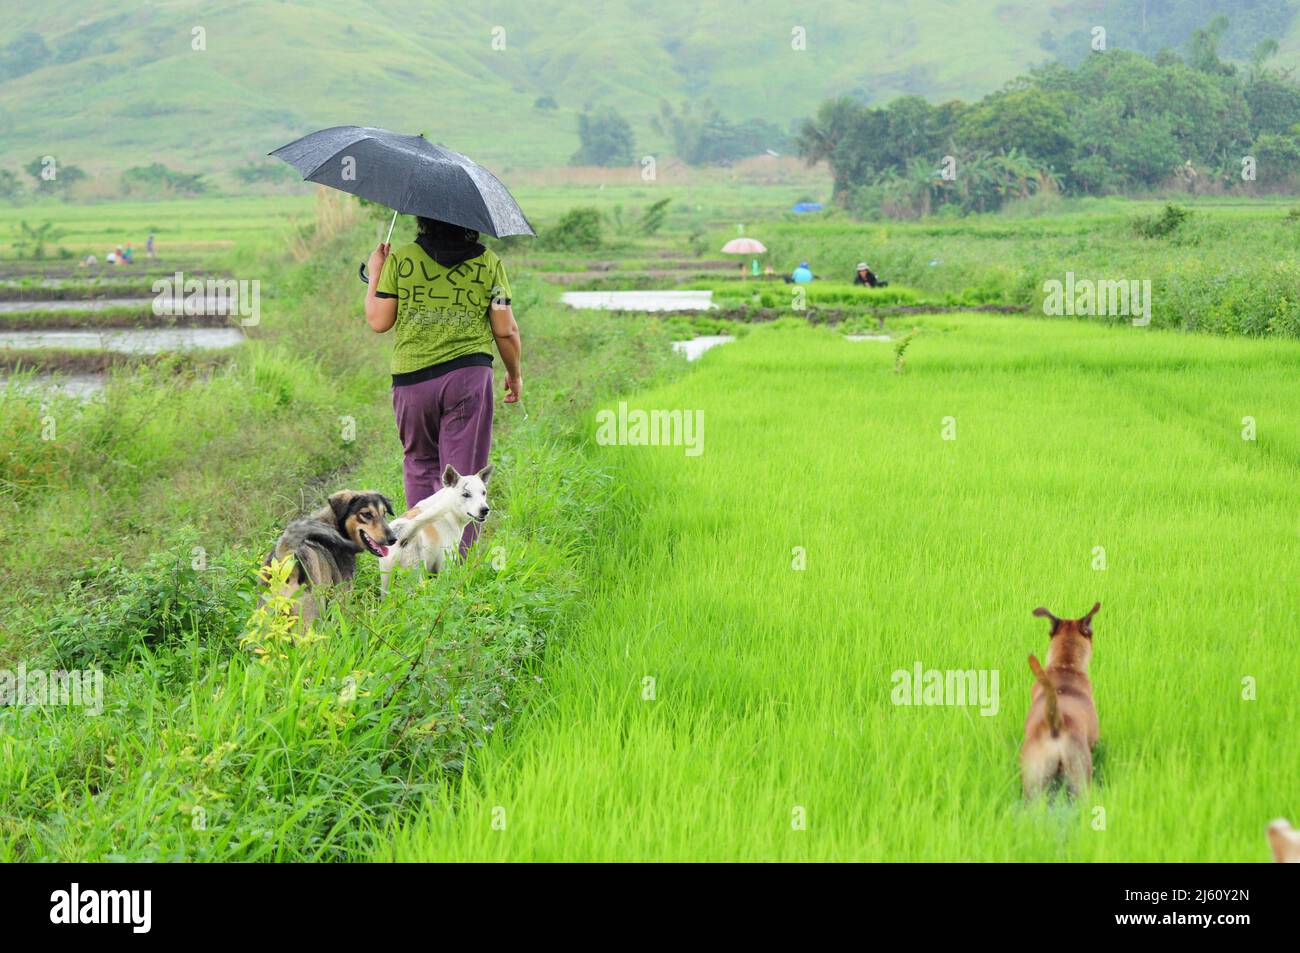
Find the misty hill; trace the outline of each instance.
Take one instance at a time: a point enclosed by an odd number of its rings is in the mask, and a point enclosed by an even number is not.
[[[410,0],[166,0],[106,6],[91,0],[63,0],[56,4],[8,3],[0,35],[0,167],[14,169],[47,152],[94,173],[160,162],[175,169],[211,174],[258,162],[272,148],[315,128],[340,123],[370,123],[427,135],[501,169],[564,164],[577,150],[577,118],[583,111],[613,106],[632,123],[638,154],[671,152],[671,144],[650,122],[662,103],[711,102],[731,121],[761,119],[786,129],[831,95],[848,94],[877,105],[905,93],[934,99],[977,98],[1045,60],[1086,57],[1093,26],[1106,25],[1109,45],[1152,50],[1181,43],[1222,4],[1203,0],[1100,0],[1053,5],[1029,0],[855,0],[711,2],[692,0],[609,0],[597,4],[558,0],[505,0],[477,7]],[[1243,60],[1261,38],[1281,37],[1280,63],[1300,62],[1299,4],[1285,0],[1237,0],[1222,52]]]

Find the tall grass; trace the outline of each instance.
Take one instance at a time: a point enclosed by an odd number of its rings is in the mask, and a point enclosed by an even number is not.
[[[344,267],[341,246],[322,246],[323,263],[296,273],[274,265],[263,286],[263,321],[227,363],[214,368],[182,355],[111,371],[103,397],[84,404],[18,388],[0,388],[0,411],[12,434],[0,466],[0,506],[11,515],[20,512],[41,528],[46,547],[77,556],[51,561],[48,550],[7,543],[0,548],[0,567],[9,581],[8,598],[32,589],[25,602],[61,586],[83,561],[111,554],[133,560],[152,550],[178,525],[194,525],[209,551],[248,533],[266,534],[287,509],[303,505],[297,489],[318,475],[345,466],[387,433],[378,426],[384,418],[382,358],[376,341],[365,351],[356,305],[345,300],[355,289],[339,283],[336,290],[319,279]],[[340,418],[351,417],[368,442],[346,441]],[[50,462],[71,459],[72,465],[52,466]],[[299,344],[310,336],[311,349]],[[2,640],[11,649],[14,637]]]
[[[105,712],[95,717],[78,708],[0,706],[0,859],[340,860],[375,850],[381,830],[426,800],[447,800],[469,753],[508,725],[537,682],[542,646],[590,569],[590,555],[616,494],[607,471],[584,454],[578,411],[627,382],[650,379],[665,369],[670,349],[660,327],[607,316],[570,316],[540,303],[533,283],[518,281],[516,303],[530,345],[528,415],[503,405],[495,452],[494,521],[470,563],[435,579],[400,578],[395,598],[378,603],[375,561],[363,559],[353,592],[336,595],[313,638],[289,644],[267,639],[255,608],[254,569],[285,521],[344,485],[381,489],[400,501],[400,451],[393,436],[380,339],[366,339],[360,350],[331,322],[336,341],[321,340],[319,326],[291,321],[239,363],[205,381],[179,380],[156,367],[111,384],[106,403],[65,407],[68,431],[57,441],[24,443],[15,458],[31,464],[9,480],[15,506],[42,521],[67,558],[55,564],[46,549],[5,548],[8,580],[27,583],[9,614],[5,657],[31,668],[105,671]],[[327,262],[290,280],[344,296],[357,290],[349,272],[330,279]],[[291,344],[300,333],[317,343],[314,361],[292,357]],[[73,506],[77,487],[91,480],[103,486],[92,505]],[[336,438],[341,412],[355,415],[356,441]]]

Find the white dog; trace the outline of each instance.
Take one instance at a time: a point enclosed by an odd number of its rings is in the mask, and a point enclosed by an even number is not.
[[[389,526],[397,541],[388,547],[387,554],[380,559],[381,595],[386,595],[394,565],[409,568],[421,565],[429,572],[439,573],[458,548],[465,528],[470,522],[483,523],[491,511],[487,501],[487,485],[493,470],[493,465],[486,466],[476,475],[462,476],[449,464],[442,474],[443,488],[391,522]]]

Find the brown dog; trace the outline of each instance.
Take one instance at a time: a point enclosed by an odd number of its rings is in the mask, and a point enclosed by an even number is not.
[[[1300,830],[1295,830],[1286,819],[1277,819],[1270,823],[1267,832],[1276,863],[1300,863]]]
[[[1058,778],[1064,781],[1071,794],[1077,796],[1088,786],[1092,777],[1092,750],[1098,739],[1099,728],[1088,671],[1092,650],[1092,618],[1101,606],[1098,602],[1084,617],[1074,620],[1060,619],[1041,606],[1032,613],[1051,620],[1051,638],[1045,671],[1033,654],[1029,656],[1029,665],[1035,676],[1030,709],[1026,721],[1021,757],[1023,791],[1026,798],[1032,798],[1043,792]]]

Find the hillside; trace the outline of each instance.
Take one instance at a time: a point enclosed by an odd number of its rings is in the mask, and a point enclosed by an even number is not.
[[[1085,41],[1090,24],[1136,3],[1078,2],[1054,6],[1022,0],[825,0],[814,5],[785,0],[710,2],[704,10],[688,0],[610,0],[596,8],[569,0],[502,0],[478,9],[412,0],[162,0],[105,6],[86,0],[20,5],[9,0],[0,40],[10,67],[0,74],[0,169],[49,153],[94,173],[159,162],[184,170],[220,173],[259,160],[275,146],[314,128],[353,121],[423,132],[503,170],[565,164],[576,148],[576,117],[585,107],[612,105],[633,123],[638,153],[663,153],[668,145],[648,122],[660,102],[710,99],[731,119],[761,118],[783,125],[810,114],[821,99],[845,92],[876,103],[910,92],[933,99],[978,97],[1055,54],[1065,56]],[[1271,17],[1244,15],[1236,46],[1243,47],[1261,23],[1286,30],[1278,61],[1300,61],[1300,31],[1289,2],[1241,0],[1239,9],[1267,7]],[[792,50],[793,28],[805,30],[806,50]],[[191,49],[194,30],[206,33],[206,50]],[[1116,27],[1111,45],[1122,45],[1127,34]],[[1186,30],[1170,13],[1170,35]],[[535,106],[542,96],[554,99],[555,109]],[[1171,4],[1150,0],[1153,11]]]

